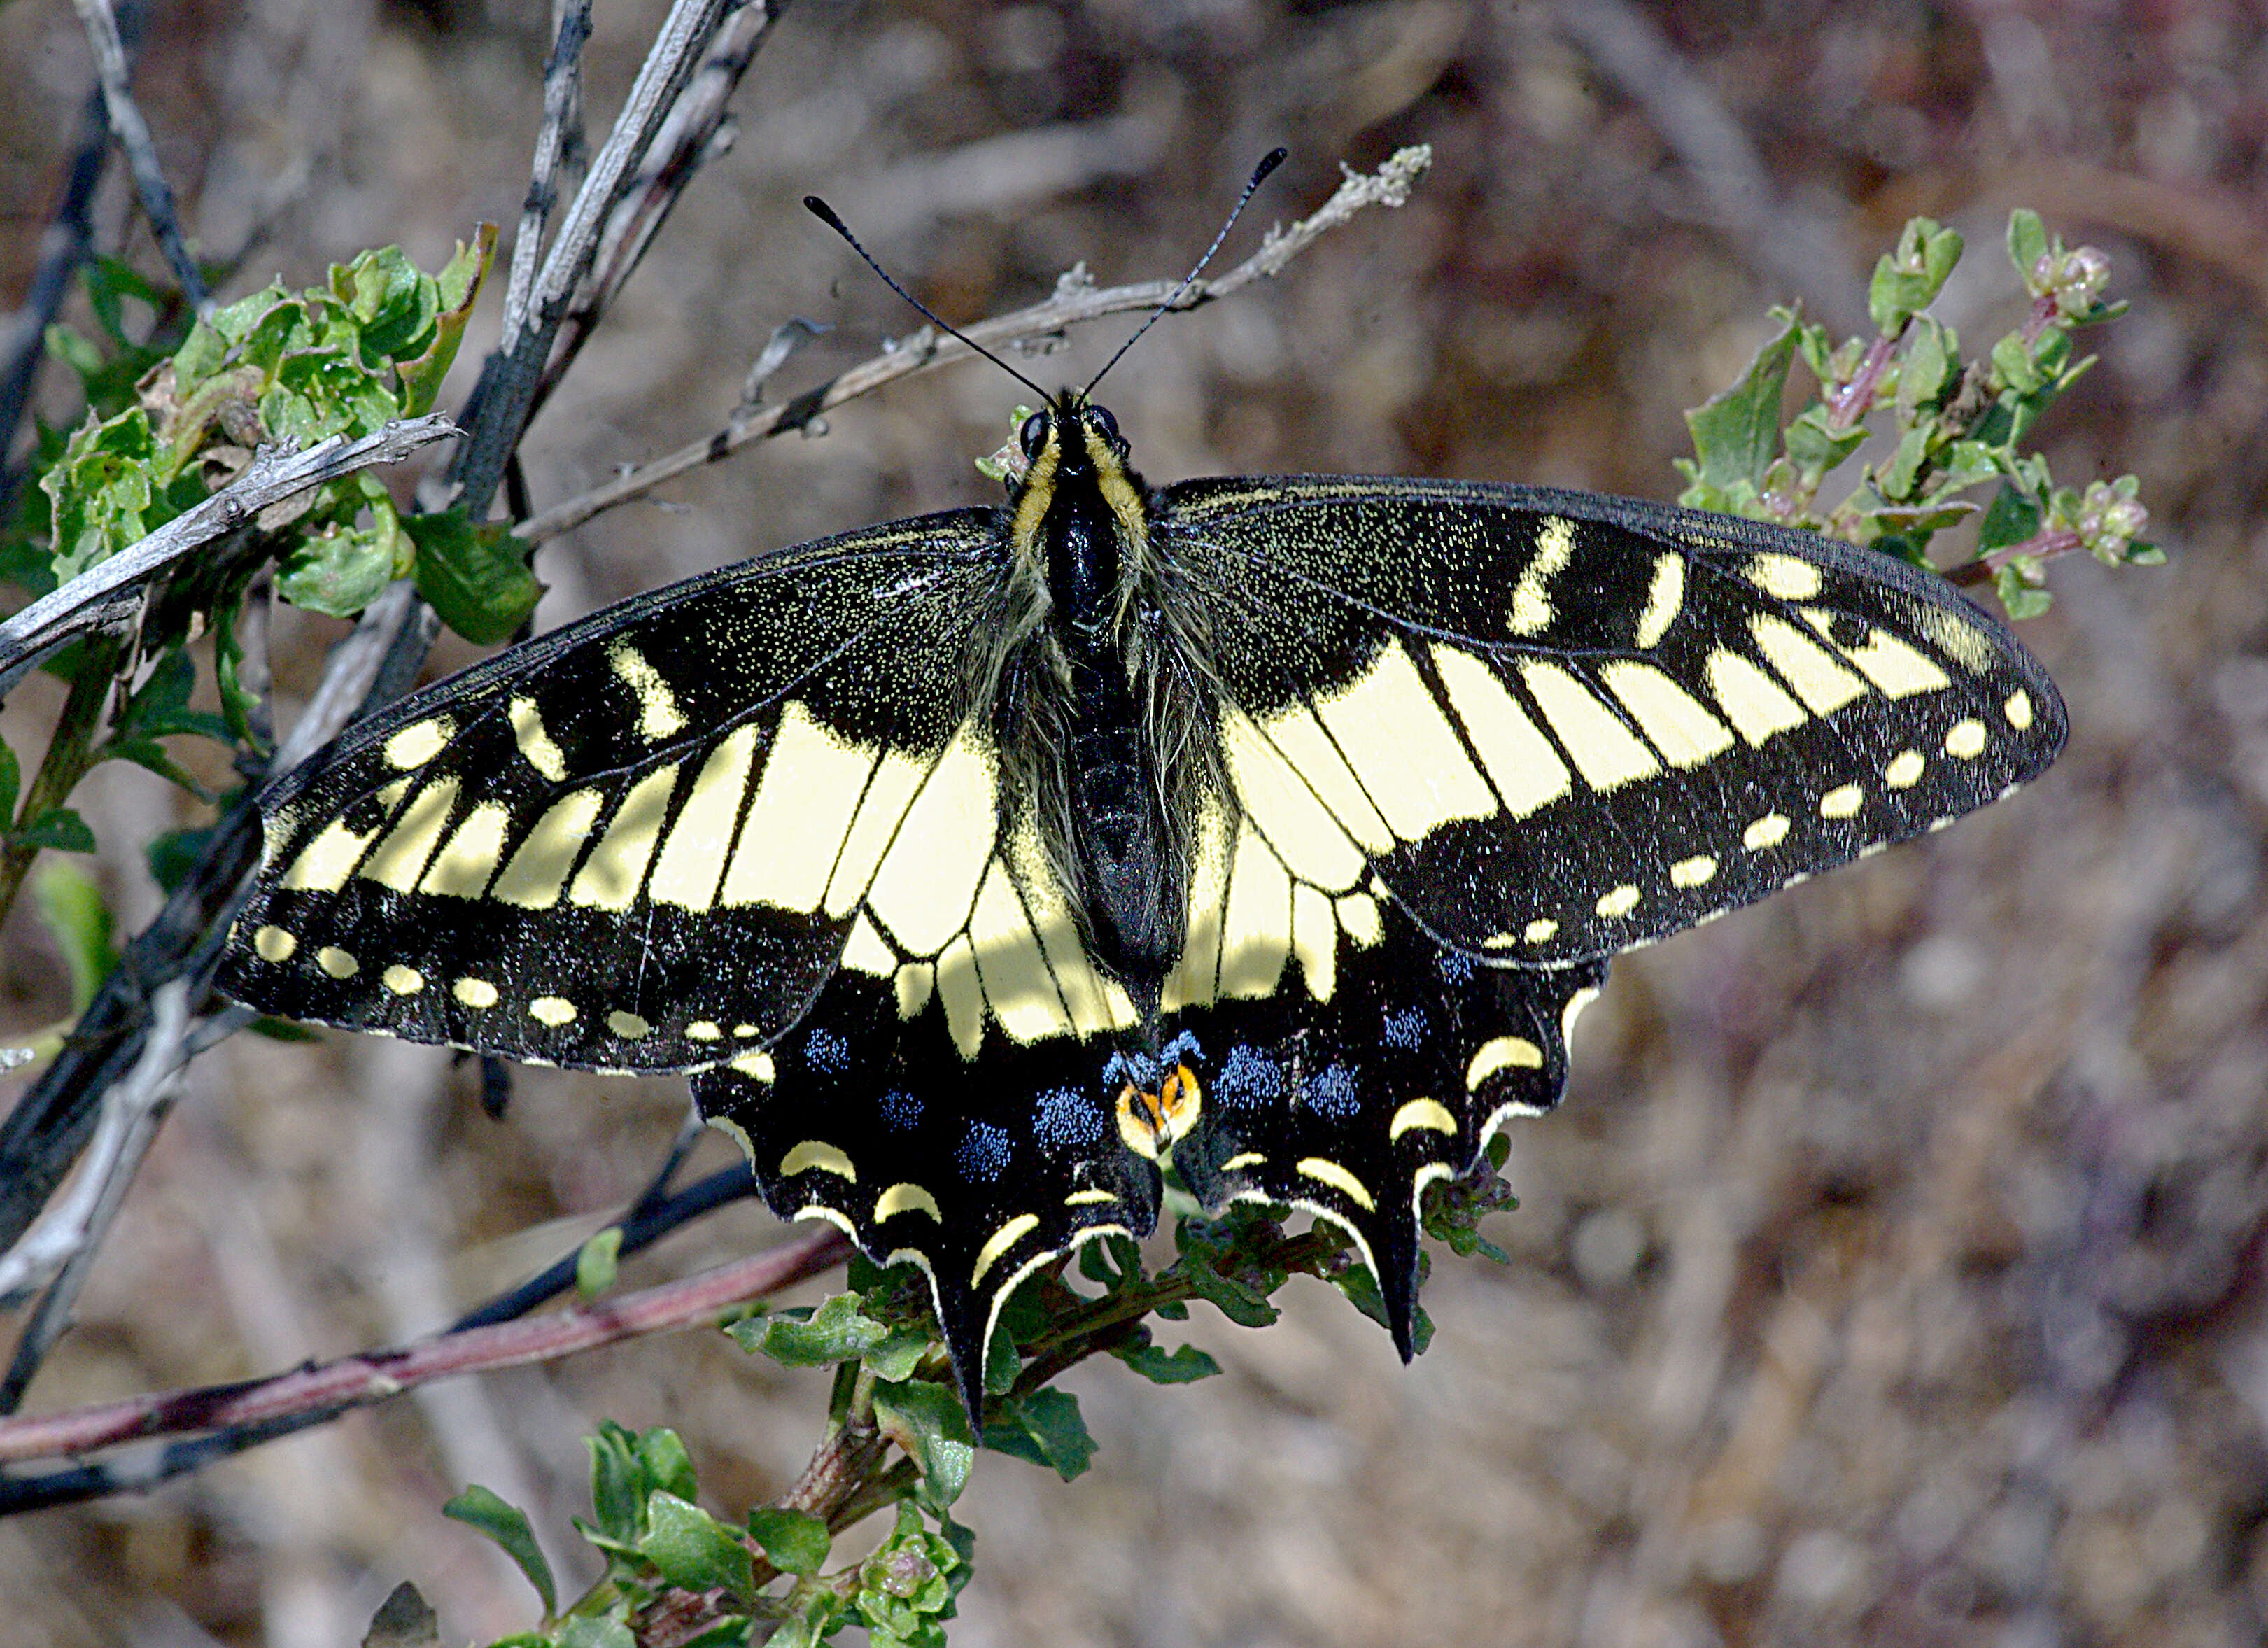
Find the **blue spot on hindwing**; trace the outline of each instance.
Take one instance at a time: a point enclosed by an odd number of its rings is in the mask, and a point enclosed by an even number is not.
[[[1340,1122],[1353,1118],[1360,1110],[1357,1070],[1346,1063],[1334,1062],[1309,1080],[1303,1093],[1307,1104],[1320,1115]]]
[[[1455,951],[1444,949],[1437,953],[1435,960],[1437,969],[1443,979],[1453,985],[1462,985],[1473,976],[1477,965],[1471,958]]]
[[[998,1180],[1007,1168],[1012,1152],[1012,1137],[1005,1129],[983,1122],[972,1121],[954,1154],[955,1164],[965,1181],[990,1183]]]
[[[841,1075],[850,1067],[850,1049],[847,1041],[841,1035],[823,1028],[814,1028],[806,1040],[804,1051],[806,1061],[814,1070],[830,1075]]]
[[[1282,1070],[1274,1060],[1250,1045],[1239,1045],[1232,1049],[1211,1083],[1211,1094],[1218,1102],[1231,1109],[1256,1108],[1282,1095]]]
[[[1386,1014],[1381,1036],[1387,1045],[1404,1050],[1413,1050],[1421,1046],[1429,1027],[1428,1016],[1422,1008],[1414,1005]]]
[[[924,1107],[921,1100],[913,1094],[899,1090],[893,1090],[884,1093],[879,1102],[886,1121],[894,1130],[908,1131],[918,1124]]]
[[[1105,1121],[1096,1106],[1072,1089],[1064,1086],[1042,1094],[1035,1102],[1035,1133],[1042,1147],[1051,1153],[1060,1154],[1100,1144],[1105,1137]]]

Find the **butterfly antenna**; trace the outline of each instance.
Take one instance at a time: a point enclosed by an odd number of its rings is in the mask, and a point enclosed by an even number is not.
[[[1053,402],[1054,397],[1019,370],[937,314],[892,276],[860,243],[834,210],[817,195],[806,195],[803,202],[806,209],[839,234],[886,284],[930,321],[976,353],[992,362],[1041,396],[1042,402]]]
[[[1279,146],[1265,156],[1256,166],[1235,205],[1209,247],[1173,294],[1150,315],[1140,328],[1128,339],[1094,377],[1080,394],[1083,401],[1142,335],[1167,313],[1178,305],[1226,239],[1250,199],[1268,176],[1287,158],[1288,149]]]

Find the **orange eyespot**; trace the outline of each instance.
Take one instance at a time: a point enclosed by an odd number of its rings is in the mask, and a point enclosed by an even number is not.
[[[1196,1076],[1185,1064],[1177,1064],[1162,1080],[1159,1093],[1152,1094],[1130,1083],[1123,1085],[1116,1106],[1118,1126],[1123,1141],[1138,1154],[1154,1161],[1160,1151],[1188,1133],[1202,1112],[1202,1090]]]

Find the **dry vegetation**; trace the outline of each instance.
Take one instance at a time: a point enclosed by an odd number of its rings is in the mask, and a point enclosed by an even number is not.
[[[836,326],[778,380],[792,394],[909,327],[899,306],[795,202],[818,189],[939,309],[971,318],[1035,299],[1079,259],[1106,282],[1177,273],[1268,145],[1294,151],[1258,210],[1290,217],[1403,143],[1430,142],[1438,163],[1407,209],[1359,218],[1266,287],[1157,329],[1112,379],[1110,400],[1150,475],[1308,468],[1449,474],[1668,495],[1685,408],[1739,369],[1777,298],[1855,320],[1871,261],[1914,211],[1958,224],[1974,250],[1937,312],[1975,338],[2006,329],[2021,298],[1993,246],[2013,203],[2110,251],[2132,316],[2088,339],[2105,358],[2041,431],[2063,480],[2138,470],[2170,567],[2116,575],[2073,556],[2029,636],[2070,697],[2073,739],[2043,784],[1962,826],[1626,960],[1578,1038],[1578,1078],[1558,1115],[1517,1128],[1508,1268],[1436,1258],[1433,1350],[1404,1372],[1381,1333],[1316,1285],[1270,1331],[1189,1323],[1227,1377],[1167,1390],[1106,1363],[1072,1375],[1103,1451],[1076,1484],[988,1455],[961,1511],[982,1540],[955,1644],[2242,1644],[2268,1630],[2268,33],[2237,4],[1668,4],[1644,8],[1760,159],[1766,195],[1658,86],[1638,99],[1604,70],[1623,0],[1549,5],[1109,0],[1066,6],[799,0],[742,91],[737,144],[702,178],[525,450],[538,508],[713,428],[771,327],[795,314]],[[239,1037],[201,1062],[33,1407],[234,1377],[413,1335],[571,1247],[639,1185],[679,1119],[681,1087],[527,1072],[501,1126],[445,1055],[337,1037],[291,1048]],[[398,1402],[150,1494],[0,1526],[0,1639],[36,1644],[350,1644],[394,1581],[414,1577],[457,1640],[530,1622],[528,1593],[438,1502],[472,1478],[532,1507],[556,1557],[584,1494],[578,1436],[598,1415],[683,1430],[720,1508],[778,1492],[814,1439],[824,1387],[688,1334]],[[397,240],[431,269],[479,217],[511,224],[525,188],[547,24],[541,0],[258,0],[244,7],[156,4],[136,86],[200,246],[244,261],[223,295]],[[912,381],[549,545],[542,623],[793,538],[984,496],[969,459],[998,444],[1016,388],[981,365]],[[67,7],[26,0],[0,10],[0,293],[23,291],[89,83],[85,44]],[[119,763],[82,791],[111,902],[129,931],[156,904],[136,844],[174,820],[175,792]],[[66,1006],[53,946],[23,911],[0,934],[0,1024],[46,1024]],[[637,1261],[633,1279],[681,1273],[778,1235],[745,1203]],[[660,6],[609,0],[591,52],[594,108],[611,109]],[[288,614],[276,644],[287,709],[340,627]],[[157,267],[114,175],[99,232]],[[5,732],[23,750],[56,696],[36,681],[10,702]],[[1074,335],[1066,375],[1123,331]],[[495,335],[485,301],[460,375]]]

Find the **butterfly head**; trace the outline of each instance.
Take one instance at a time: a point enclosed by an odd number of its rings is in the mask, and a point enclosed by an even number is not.
[[[1147,541],[1147,510],[1143,482],[1127,462],[1131,451],[1109,409],[1090,401],[1083,390],[1065,388],[1044,408],[1027,416],[1017,438],[1025,461],[1021,475],[1012,482],[1012,536],[1046,565],[1049,520],[1064,523],[1077,518],[1115,520],[1117,538],[1138,556]]]

